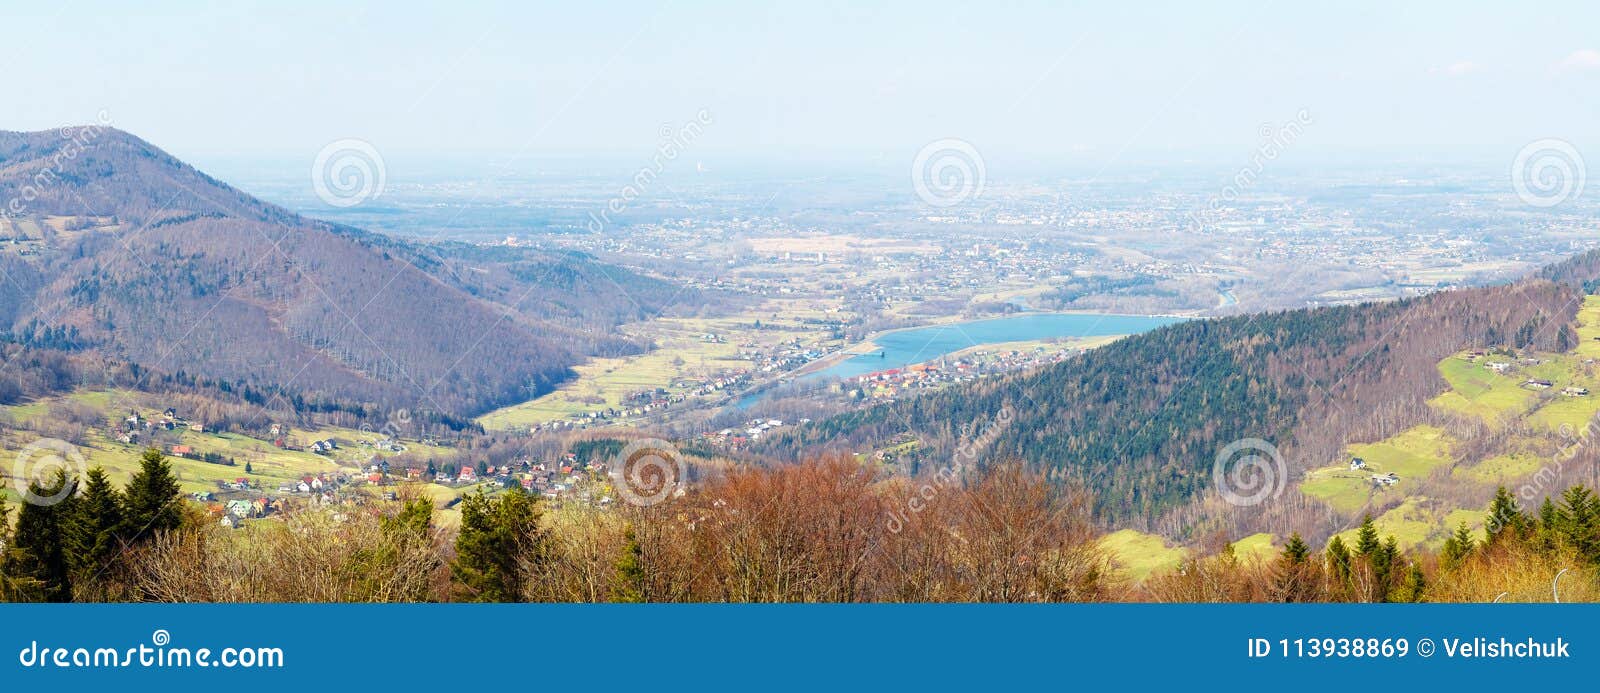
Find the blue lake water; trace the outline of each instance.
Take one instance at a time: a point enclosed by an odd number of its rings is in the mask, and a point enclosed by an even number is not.
[[[933,360],[950,353],[986,344],[1068,337],[1090,337],[1141,333],[1184,320],[1178,317],[1067,313],[1029,313],[1021,315],[894,331],[875,336],[872,341],[880,348],[870,353],[856,355],[820,371],[808,375],[804,378],[852,377],[881,370],[901,367]]]

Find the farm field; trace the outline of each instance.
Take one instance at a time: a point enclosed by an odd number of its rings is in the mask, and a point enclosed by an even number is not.
[[[1402,547],[1437,548],[1462,520],[1481,531],[1483,510],[1454,508],[1424,495],[1427,478],[1442,465],[1451,463],[1450,478],[1486,486],[1513,485],[1548,463],[1550,434],[1576,432],[1590,425],[1600,411],[1600,398],[1577,390],[1567,394],[1566,387],[1596,389],[1600,384],[1595,368],[1600,352],[1600,297],[1588,296],[1580,310],[1576,330],[1580,340],[1569,352],[1560,354],[1489,353],[1469,360],[1467,352],[1442,360],[1437,366],[1449,389],[1429,402],[1443,411],[1478,418],[1504,431],[1505,426],[1521,426],[1508,433],[1497,448],[1465,460],[1455,458],[1457,445],[1443,429],[1421,425],[1379,442],[1347,446],[1350,456],[1364,458],[1368,469],[1350,471],[1347,462],[1309,471],[1299,489],[1348,515],[1358,512],[1379,494],[1397,493],[1404,501],[1374,519],[1384,535],[1394,534]],[[1398,483],[1383,488],[1372,482],[1371,474],[1392,472],[1400,476]],[[1548,380],[1551,386],[1537,390],[1524,385],[1530,379]],[[1504,364],[1497,373],[1489,364]],[[1342,533],[1349,542],[1354,530]]]
[[[1055,284],[1047,282],[1043,283],[1030,283],[1016,288],[1005,288],[987,292],[974,294],[971,299],[971,303],[1008,302],[1020,302],[1026,306],[1031,300],[1056,288]]]
[[[865,237],[847,234],[802,234],[793,236],[753,238],[748,240],[753,252],[768,255],[815,255],[819,253],[833,256],[871,254],[906,253],[930,254],[940,252],[937,246],[924,242],[895,240]]]
[[[1491,423],[1498,423],[1526,412],[1538,398],[1538,393],[1520,385],[1527,376],[1519,378],[1512,375],[1496,373],[1487,366],[1491,363],[1511,363],[1511,358],[1490,356],[1475,362],[1456,357],[1447,358],[1439,364],[1439,371],[1451,388],[1433,400],[1434,405],[1458,413],[1479,417]]]
[[[727,318],[664,318],[626,328],[629,333],[652,340],[657,347],[644,354],[614,358],[596,358],[574,368],[578,375],[554,391],[538,398],[492,411],[476,420],[490,430],[509,430],[624,407],[625,399],[632,393],[662,389],[669,395],[689,395],[706,379],[751,370],[755,363],[743,353],[755,349],[771,350],[794,338],[812,348],[836,348],[844,346],[819,325],[803,322],[833,318],[819,301],[774,299],[741,315]],[[707,339],[706,335],[717,335],[718,340]]]
[[[1354,513],[1366,505],[1373,490],[1367,475],[1358,472],[1348,471],[1342,465],[1308,471],[1299,488],[1301,494],[1321,500],[1342,513]]]
[[[1123,529],[1101,537],[1100,545],[1112,555],[1113,561],[1133,579],[1139,582],[1157,571],[1175,568],[1188,556],[1188,550],[1181,547],[1170,546],[1163,537],[1130,529]]]
[[[380,434],[338,427],[290,428],[283,437],[303,444],[312,440],[335,439],[341,447],[332,456],[276,447],[272,442],[232,432],[196,431],[180,428],[162,433],[163,445],[187,446],[194,455],[216,455],[233,463],[212,463],[169,454],[168,458],[184,492],[215,491],[217,482],[248,478],[265,490],[312,474],[356,471],[376,455],[400,464],[411,458],[420,464],[430,460],[442,463],[456,457],[457,450],[413,441],[404,443],[405,452],[377,451],[360,443],[380,438]],[[51,416],[54,407],[77,405],[91,409],[103,420],[81,432],[81,444],[75,446],[87,467],[103,466],[114,483],[125,484],[139,468],[139,458],[150,444],[146,440],[126,444],[107,435],[112,423],[134,410],[150,421],[160,416],[147,397],[120,390],[90,390],[0,408],[0,413],[21,424]],[[18,431],[0,440],[0,454],[13,460],[39,438],[53,436],[32,431]],[[17,498],[12,465],[0,465],[0,481],[4,482],[8,499]]]
[[[1575,432],[1582,430],[1600,413],[1600,396],[1569,397],[1559,396],[1538,409],[1528,418],[1529,422],[1548,428],[1552,432],[1568,431]]]
[[[1382,540],[1394,535],[1399,548],[1403,551],[1419,548],[1437,550],[1461,522],[1466,522],[1479,540],[1483,538],[1482,527],[1486,511],[1451,508],[1441,502],[1422,496],[1416,496],[1374,518],[1374,524]],[[1337,535],[1349,546],[1353,547],[1357,539],[1357,528],[1352,528]]]
[[[1358,471],[1349,469],[1348,461],[1308,472],[1300,487],[1301,493],[1322,500],[1343,513],[1352,513],[1366,506],[1373,493],[1404,493],[1414,490],[1432,470],[1450,461],[1453,442],[1445,431],[1436,427],[1424,425],[1409,429],[1382,441],[1348,446],[1349,456],[1363,459],[1367,467]],[[1374,475],[1390,473],[1400,476],[1397,484],[1380,488],[1372,479]]]
[[[1577,324],[1575,329],[1578,339],[1578,343],[1575,353],[1578,357],[1600,359],[1600,296],[1591,295],[1585,297],[1582,305],[1577,315]]]
[[[1509,484],[1538,470],[1548,460],[1529,452],[1510,452],[1485,459],[1476,464],[1455,469],[1453,473],[1459,477],[1464,477],[1485,484],[1494,485]]]
[[[704,341],[701,336],[715,331],[707,321],[661,320],[649,330],[658,347],[644,354],[615,358],[598,358],[574,367],[577,376],[554,391],[531,401],[502,408],[479,417],[478,422],[486,428],[500,430],[522,427],[620,407],[629,393],[660,388],[679,393],[687,389],[676,384],[681,379],[708,376],[719,371],[736,369],[748,364],[737,357],[738,347],[732,340],[722,343]]]
[[[183,492],[215,491],[216,482],[248,477],[264,487],[274,488],[279,484],[310,474],[338,471],[339,467],[333,460],[277,450],[277,454],[254,456],[253,452],[236,456],[234,465],[216,464],[167,455]],[[119,485],[125,484],[137,472],[144,447],[109,440],[99,433],[91,433],[83,445],[76,446],[87,467],[104,467],[112,481]],[[205,434],[186,434],[182,440],[200,453],[231,449],[236,440]],[[0,443],[0,455],[15,459],[29,444],[14,438]],[[0,471],[9,493],[14,498],[16,480],[11,477],[13,470],[8,466]],[[251,464],[251,473],[245,471],[246,461]]]
[[[1242,561],[1258,560],[1263,561],[1269,560],[1276,556],[1281,547],[1276,546],[1276,536],[1268,533],[1256,533],[1242,538],[1232,543],[1235,556]]]

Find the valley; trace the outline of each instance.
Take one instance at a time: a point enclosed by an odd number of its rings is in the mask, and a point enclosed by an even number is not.
[[[1582,479],[1600,456],[1586,444],[1600,406],[1600,299],[1592,295],[1600,260],[1592,251],[1535,269],[1583,246],[1564,216],[1512,249],[1488,229],[1516,222],[1492,214],[1499,193],[1423,190],[1379,224],[1353,220],[1310,190],[1240,203],[1272,214],[1272,225],[1247,215],[1197,230],[1169,228],[1195,189],[1154,186],[1129,199],[1098,189],[1069,205],[1041,202],[1037,188],[997,186],[995,205],[936,214],[880,199],[851,210],[797,205],[781,187],[760,205],[734,184],[729,211],[684,217],[665,198],[647,203],[621,228],[523,230],[502,211],[479,218],[480,231],[421,239],[404,225],[433,215],[327,216],[391,226],[379,234],[250,197],[124,132],[104,130],[64,183],[33,197],[31,213],[0,219],[5,368],[0,368],[0,453],[26,460],[49,453],[131,484],[151,449],[165,455],[190,510],[227,529],[269,527],[314,508],[339,514],[423,501],[440,529],[455,530],[467,499],[502,500],[522,488],[571,524],[628,511],[624,451],[641,444],[663,456],[676,491],[844,459],[882,501],[903,484],[960,482],[969,491],[998,469],[1021,468],[1075,499],[1116,577],[1140,589],[1219,552],[1253,565],[1277,556],[1292,534],[1320,547],[1336,537],[1350,544],[1364,519],[1403,552],[1439,552],[1461,530],[1487,540],[1486,500],[1504,486],[1530,505]],[[1245,507],[1219,492],[1217,451],[1236,441],[1259,441],[1282,459],[1278,490]],[[25,132],[0,137],[0,192],[19,190],[50,159],[49,143]],[[400,209],[459,204],[432,186],[413,187],[389,203]],[[1396,222],[1465,222],[1455,231],[1385,234],[1375,229]],[[0,468],[14,504],[26,477]],[[1466,202],[1443,211],[1433,204],[1445,195]]]

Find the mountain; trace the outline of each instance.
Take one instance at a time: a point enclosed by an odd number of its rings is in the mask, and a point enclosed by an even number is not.
[[[280,400],[312,409],[415,408],[461,418],[549,391],[585,356],[635,353],[647,346],[616,335],[616,325],[660,313],[671,305],[703,301],[697,293],[577,254],[450,243],[413,243],[301,216],[232,188],[124,131],[91,126],[33,133],[0,132],[0,273],[0,332],[11,349],[38,361],[54,352],[85,367],[134,375],[128,386],[157,382],[218,388],[261,402]],[[51,385],[32,380],[0,385],[0,397],[18,397]]]
[[[1306,309],[1183,322],[1122,340],[1034,372],[959,386],[934,394],[834,416],[769,440],[765,452],[784,458],[892,447],[914,439],[918,444],[900,462],[911,475],[947,474],[957,463],[975,467],[1013,459],[1090,490],[1097,497],[1097,511],[1110,525],[1139,527],[1182,538],[1221,527],[1237,537],[1250,532],[1295,530],[1324,538],[1364,512],[1379,512],[1403,500],[1402,495],[1371,488],[1367,474],[1341,475],[1337,494],[1304,482],[1312,471],[1348,463],[1352,444],[1381,444],[1400,434],[1448,440],[1455,452],[1441,455],[1442,473],[1414,454],[1402,489],[1471,496],[1461,507],[1482,507],[1475,499],[1498,478],[1507,483],[1518,477],[1508,474],[1466,487],[1453,468],[1477,464],[1516,446],[1532,455],[1554,454],[1561,442],[1555,430],[1488,415],[1471,401],[1440,400],[1455,385],[1470,386],[1469,398],[1490,387],[1526,400],[1515,416],[1549,405],[1567,406],[1560,396],[1561,385],[1597,382],[1593,358],[1584,359],[1574,321],[1600,270],[1600,253],[1588,253],[1513,284],[1448,291],[1392,302]],[[1215,469],[1234,441],[1261,440],[1282,455],[1282,470],[1268,470],[1264,502],[1222,503]],[[1477,357],[1473,349],[1497,349],[1512,374],[1473,374],[1474,383],[1448,382],[1454,363]],[[1545,370],[1558,374],[1555,389],[1539,393],[1517,386]]]

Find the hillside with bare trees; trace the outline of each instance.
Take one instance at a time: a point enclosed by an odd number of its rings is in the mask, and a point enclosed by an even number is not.
[[[616,325],[660,314],[671,305],[702,306],[716,299],[572,253],[508,247],[482,248],[456,243],[413,243],[303,217],[230,188],[128,133],[91,126],[36,133],[0,132],[0,197],[16,201],[5,212],[5,231],[16,236],[0,262],[8,281],[0,289],[0,332],[10,347],[57,354],[77,363],[79,380],[105,383],[108,370],[130,367],[143,374],[119,383],[127,387],[155,381],[248,394],[248,401],[293,401],[296,409],[409,408],[463,417],[542,394],[570,376],[570,367],[588,356],[635,354],[649,346],[617,334]],[[38,396],[49,384],[33,380],[0,386],[0,394]]]

